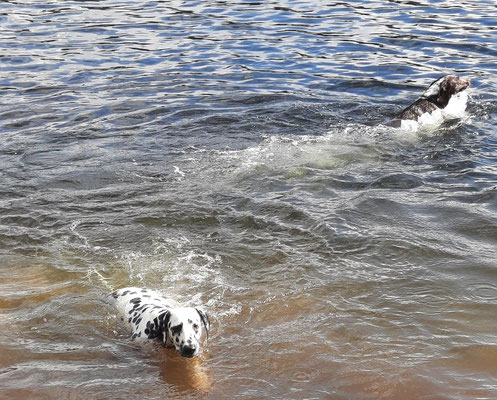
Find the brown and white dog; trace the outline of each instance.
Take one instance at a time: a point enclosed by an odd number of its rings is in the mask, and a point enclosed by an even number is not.
[[[468,97],[466,89],[470,86],[470,78],[461,78],[454,75],[446,75],[434,81],[422,95],[419,99],[402,111],[392,122],[393,126],[414,130],[423,125],[433,125],[438,124],[446,120],[460,117],[465,111]]]

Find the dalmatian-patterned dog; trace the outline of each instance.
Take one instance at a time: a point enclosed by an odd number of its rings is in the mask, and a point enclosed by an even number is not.
[[[210,327],[209,317],[205,312],[198,308],[178,306],[175,301],[163,298],[159,293],[151,290],[132,287],[115,290],[111,295],[122,319],[128,323],[132,330],[132,339],[142,342],[153,339],[159,339],[164,346],[170,347],[174,346],[181,356],[190,358],[199,354],[202,325],[205,329],[207,338]]]

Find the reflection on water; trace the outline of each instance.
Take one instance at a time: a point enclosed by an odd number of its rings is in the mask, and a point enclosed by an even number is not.
[[[497,398],[495,315],[497,311],[496,257],[497,142],[494,130],[496,49],[494,6],[492,2],[351,2],[327,4],[313,1],[281,2],[109,2],[3,2],[0,17],[0,127],[0,399],[244,398],[407,399],[454,399]],[[189,306],[203,304],[212,318],[212,332],[199,359],[187,360],[155,344],[143,347],[133,343],[105,299],[111,290],[130,285],[148,287]],[[416,98],[434,78],[447,73],[470,76],[473,84],[467,117],[424,132],[405,132],[386,127],[385,122]]]
[[[197,390],[203,392],[207,392],[211,389],[212,383],[208,372],[203,364],[203,360],[197,358],[190,360],[186,360],[177,354],[171,354],[175,351],[167,349],[168,353],[166,356],[158,358],[157,363],[160,370],[160,376],[164,382],[175,387],[178,391],[182,392],[190,390]]]

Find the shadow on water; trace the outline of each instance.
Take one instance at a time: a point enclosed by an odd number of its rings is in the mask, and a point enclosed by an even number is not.
[[[208,364],[208,360],[203,360],[202,358],[186,359],[177,354],[176,350],[168,349],[164,349],[163,353],[158,358],[161,379],[168,385],[170,385],[178,391],[183,392],[192,390],[207,393],[211,390],[212,384],[212,380],[205,364]]]

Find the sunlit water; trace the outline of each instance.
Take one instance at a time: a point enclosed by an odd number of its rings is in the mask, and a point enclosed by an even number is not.
[[[0,3],[0,399],[167,399],[171,398],[254,399],[497,399],[497,136],[494,123],[497,112],[497,9],[493,1],[341,2],[107,1],[7,1]],[[190,306],[201,304],[209,311],[213,327],[201,358],[188,360],[155,344],[144,348],[132,342],[106,301],[108,291],[130,285],[149,287]],[[467,116],[430,131],[402,132],[383,125],[418,96],[431,81],[447,72],[473,78]]]

